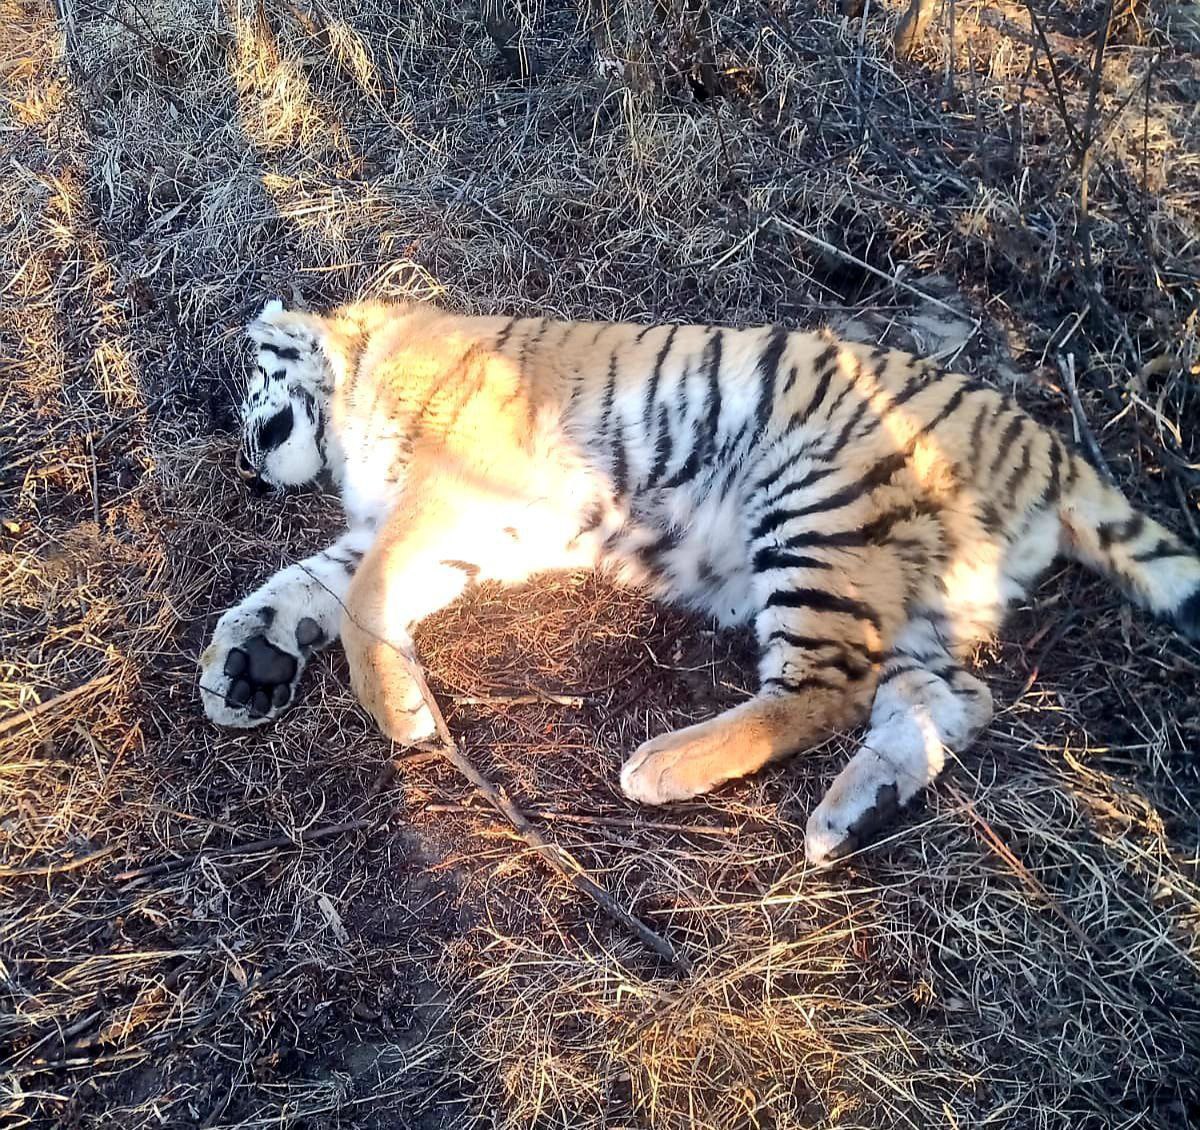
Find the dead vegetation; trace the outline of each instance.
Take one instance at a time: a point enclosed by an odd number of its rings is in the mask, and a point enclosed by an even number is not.
[[[987,735],[883,846],[832,876],[802,866],[802,819],[851,747],[844,739],[703,802],[650,813],[627,805],[614,786],[621,755],[648,734],[710,712],[751,689],[746,645],[584,577],[553,578],[535,591],[484,591],[426,628],[421,643],[458,742],[534,823],[691,961],[681,977],[552,873],[443,761],[390,750],[350,699],[340,656],[316,663],[301,703],[271,732],[231,736],[210,729],[196,704],[194,660],[216,612],[337,524],[330,502],[295,497],[250,505],[232,474],[232,411],[243,367],[239,325],[270,294],[317,305],[359,295],[430,294],[463,307],[580,316],[839,324],[937,352],[1020,391],[1033,411],[1097,445],[1119,482],[1156,516],[1196,540],[1200,480],[1197,416],[1198,27],[1195,5],[1048,3],[950,3],[902,63],[890,47],[900,8],[876,2],[850,21],[831,6],[736,0],[668,15],[628,3],[586,31],[575,5],[508,11],[539,63],[533,83],[514,82],[477,12],[427,2],[178,0],[2,0],[0,178],[0,844],[0,1035],[6,1124],[15,1126],[432,1127],[1186,1126],[1200,1118],[1200,722],[1197,651],[1070,569],[1048,579],[984,660],[1003,708]],[[1061,374],[1075,366],[1078,412]]]

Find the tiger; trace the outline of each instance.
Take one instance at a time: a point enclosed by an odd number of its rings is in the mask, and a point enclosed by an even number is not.
[[[658,806],[699,796],[862,725],[856,750],[807,819],[804,854],[813,866],[828,867],[865,848],[990,723],[993,696],[972,667],[981,644],[994,638],[1008,610],[1061,553],[1109,577],[1134,601],[1200,640],[1200,558],[1165,527],[1140,513],[1073,447],[988,383],[905,352],[787,328],[593,322],[455,313],[427,301],[352,303],[321,315],[271,301],[247,328],[257,356],[244,401],[236,472],[256,491],[291,489],[323,479],[339,491],[347,529],[331,546],[279,572],[220,618],[200,659],[200,692],[208,718],[224,727],[261,727],[289,707],[312,654],[341,637],[355,695],[386,737],[411,745],[431,739],[436,723],[416,675],[413,627],[483,580],[516,584],[548,570],[595,569],[729,626],[750,626],[758,648],[757,693],[715,717],[645,740],[622,764],[619,787],[632,802]]]

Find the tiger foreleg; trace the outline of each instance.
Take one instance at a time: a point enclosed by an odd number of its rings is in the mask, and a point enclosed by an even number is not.
[[[341,629],[355,695],[389,738],[410,745],[433,737],[434,721],[414,674],[418,660],[410,633],[417,623],[453,602],[476,580],[521,581],[538,569],[553,568],[560,564],[543,544],[525,539],[515,523],[531,509],[517,493],[489,487],[485,480],[472,488],[458,477],[444,481],[437,476],[412,485],[409,496],[389,518],[350,586]]]
[[[343,602],[356,568],[370,545],[373,534],[366,528],[349,531],[330,547],[279,572],[218,620],[211,642],[200,658],[200,692],[208,718],[220,725],[242,728],[260,726],[272,720],[292,701],[300,675],[311,654],[339,637]]]

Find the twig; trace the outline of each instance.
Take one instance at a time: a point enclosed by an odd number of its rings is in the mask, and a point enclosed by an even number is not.
[[[527,694],[497,695],[461,695],[451,696],[451,701],[458,705],[481,705],[485,706],[498,705],[508,706],[513,705],[547,704],[578,708],[583,706],[587,700],[583,696],[536,692]]]
[[[72,872],[108,856],[116,850],[116,845],[110,844],[97,850],[64,862],[26,867],[0,867],[0,878],[30,878]]]
[[[627,828],[634,831],[659,831],[720,837],[737,837],[744,831],[759,831],[767,829],[752,826],[696,825],[645,820],[636,818],[595,816],[561,812],[549,809],[536,809],[529,814],[536,819],[565,822],[588,826]]]
[[[102,687],[112,679],[114,673],[110,671],[97,676],[78,687],[69,690],[28,708],[22,708],[19,713],[11,715],[0,721],[0,737],[6,736],[10,733],[34,722],[41,717],[69,704]]]
[[[420,667],[400,650],[395,650],[416,683],[433,719],[441,745],[438,752],[459,771],[498,812],[508,819],[523,840],[580,892],[592,899],[608,916],[631,932],[648,947],[682,973],[691,972],[691,962],[666,940],[619,903],[587,874],[582,866],[568,851],[545,839],[514,804],[482,774],[458,748]]]
[[[954,785],[950,783],[948,790],[962,806],[979,828],[986,842],[1023,882],[1052,910],[1082,947],[1090,952],[1104,956],[1094,941],[1089,938],[1075,921],[998,835],[987,820],[980,815],[970,800]]]
[[[114,881],[124,882],[165,873],[191,864],[201,857],[216,859],[293,848],[303,844],[370,827],[370,821],[360,819],[339,824],[305,830],[295,837],[284,836],[264,839],[226,848],[205,849],[168,861],[118,873],[113,877]]]
[[[1057,363],[1066,385],[1071,404],[1078,437],[1082,440],[1094,465],[1108,482],[1115,485],[1116,480],[1108,466],[1093,432],[1087,420],[1076,384],[1074,354],[1063,355],[1059,352],[1056,356]]]
[[[912,294],[929,303],[953,315],[955,319],[968,322],[973,326],[973,332],[978,331],[981,324],[979,319],[973,319],[969,315],[932,295],[882,270],[820,238],[781,217],[775,216],[775,223],[824,251],[841,259],[886,281],[894,287]]]
[[[1096,285],[1094,261],[1092,254],[1092,226],[1089,205],[1089,179],[1096,135],[1096,109],[1105,54],[1109,38],[1113,11],[1113,0],[1107,0],[1097,40],[1090,81],[1082,138],[1082,152],[1079,158],[1079,226],[1086,267],[1093,277],[1089,281]]]
[[[420,750],[406,756],[390,759],[379,771],[367,795],[374,797],[386,789],[391,783],[401,768],[409,767],[439,758],[439,752],[432,750]]]

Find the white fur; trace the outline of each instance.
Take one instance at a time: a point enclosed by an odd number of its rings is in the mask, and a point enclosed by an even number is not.
[[[243,647],[249,639],[260,636],[298,661],[293,690],[305,666],[308,654],[297,642],[297,627],[305,618],[315,621],[323,634],[322,647],[339,637],[344,598],[352,576],[338,559],[351,560],[368,549],[372,535],[365,529],[348,531],[329,548],[275,574],[270,580],[219,619],[211,641],[201,658],[200,691],[207,717],[219,725],[241,728],[259,727],[278,715],[274,710],[261,719],[252,719],[244,709],[228,706],[225,699],[233,680],[223,672],[230,649]],[[271,610],[270,624],[264,624],[263,611]]]
[[[946,675],[939,676],[923,665],[907,671],[880,685],[873,703],[870,727],[859,750],[844,767],[808,820],[805,848],[809,862],[826,866],[858,820],[875,806],[881,790],[895,786],[898,803],[904,805],[942,773],[948,752],[965,749],[992,717],[992,697],[984,684],[952,661],[945,651],[929,665],[945,664]],[[911,647],[937,648],[933,626],[916,621],[905,631],[905,643]],[[899,650],[886,666],[911,662]]]

